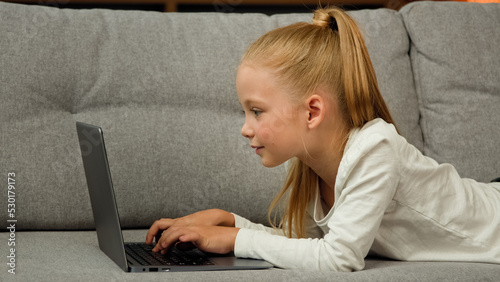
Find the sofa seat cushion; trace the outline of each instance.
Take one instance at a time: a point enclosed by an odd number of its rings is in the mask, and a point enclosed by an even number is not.
[[[320,271],[284,270],[276,268],[265,270],[235,271],[183,272],[161,273],[126,273],[121,269],[99,249],[95,231],[86,231],[72,232],[66,231],[52,232],[16,232],[16,281],[38,281],[42,280],[59,281],[180,281],[305,281],[430,281],[453,279],[459,277],[464,281],[495,281],[500,275],[500,269],[498,265],[488,264],[466,263],[430,262],[404,262],[373,258],[367,258],[365,270],[352,273],[338,273],[330,271]],[[133,242],[143,242],[147,230],[124,230],[124,241]],[[0,281],[10,281],[14,276],[4,269],[0,274]],[[4,232],[1,237],[3,242],[8,242]]]

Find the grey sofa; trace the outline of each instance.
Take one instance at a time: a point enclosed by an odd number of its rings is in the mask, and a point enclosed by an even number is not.
[[[267,207],[284,180],[285,166],[264,169],[239,131],[243,121],[235,90],[235,72],[241,56],[248,45],[269,30],[298,21],[311,21],[311,14],[295,14],[268,16],[260,14],[171,14],[139,11],[65,10],[0,2],[0,174],[2,231],[0,235],[1,281],[115,281],[156,280],[181,281],[318,281],[326,280],[393,281],[409,280],[416,281],[442,280],[495,281],[500,280],[500,265],[477,263],[438,262],[404,262],[372,257],[366,258],[366,269],[355,273],[343,273],[274,269],[270,270],[175,273],[125,273],[99,250],[75,127],[76,120],[99,125],[104,129],[118,205],[126,241],[144,241],[147,229],[154,220],[163,217],[177,217],[203,209],[219,208],[231,211],[257,222],[266,223]],[[455,165],[462,176],[486,182],[500,176],[500,47],[500,4],[479,4],[419,2],[405,6],[400,12],[384,9],[351,12],[362,29],[378,78],[380,87],[402,135],[427,155],[437,160]],[[9,272],[13,248],[16,275]],[[6,207],[16,209],[8,213]]]

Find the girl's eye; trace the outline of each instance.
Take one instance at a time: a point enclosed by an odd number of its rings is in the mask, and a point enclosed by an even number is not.
[[[251,108],[250,107],[249,112],[252,112],[253,113],[255,117],[257,117],[261,115],[263,111],[259,109],[255,108]],[[242,110],[241,112],[244,116],[247,112],[245,110]]]

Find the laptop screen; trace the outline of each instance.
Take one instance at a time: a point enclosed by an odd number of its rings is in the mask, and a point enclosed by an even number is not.
[[[124,248],[123,239],[117,207],[104,142],[102,128],[84,123],[77,122],[77,130],[86,178],[92,207],[99,246],[101,250],[105,253],[120,267],[125,271],[128,271],[127,261]]]

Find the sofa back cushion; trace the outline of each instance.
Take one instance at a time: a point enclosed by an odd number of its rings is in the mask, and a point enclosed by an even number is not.
[[[249,44],[266,32],[285,24],[298,21],[311,21],[311,15],[268,16],[259,14],[177,14],[133,11],[73,10],[0,3],[0,85],[2,142],[0,164],[2,175],[10,171],[16,172],[18,184],[18,229],[40,230],[55,229],[93,229],[93,220],[75,127],[77,121],[100,125],[104,131],[110,166],[120,215],[125,228],[148,228],[156,218],[177,217],[203,209],[220,208],[241,214],[254,221],[265,223],[268,205],[283,183],[286,172],[283,166],[271,169],[264,168],[239,131],[244,121],[236,94],[235,77],[240,58]],[[400,14],[387,10],[352,12],[366,33],[369,50],[379,77],[380,85],[402,133],[418,146],[422,145],[408,53],[409,43]]]
[[[123,226],[133,228],[150,226],[154,220],[163,217],[177,217],[203,209],[218,207],[247,215],[255,221],[264,221],[269,199],[281,186],[285,168],[264,169],[239,131],[244,120],[235,91],[235,73],[239,58],[247,46],[261,34],[275,26],[265,15],[181,14],[95,10],[69,10],[0,3],[1,62],[2,92],[2,130],[8,133],[2,151],[2,169],[15,171],[19,180],[18,200],[20,229],[93,229],[92,214],[75,126],[75,120],[98,125],[103,128],[118,206]]]
[[[411,58],[420,108],[421,122],[424,138],[424,153],[441,163],[450,163],[455,166],[461,176],[487,182],[500,175],[500,132],[498,128],[500,121],[500,50],[500,4],[484,4],[445,2],[438,3],[416,2],[405,7],[401,10],[411,41]]]

